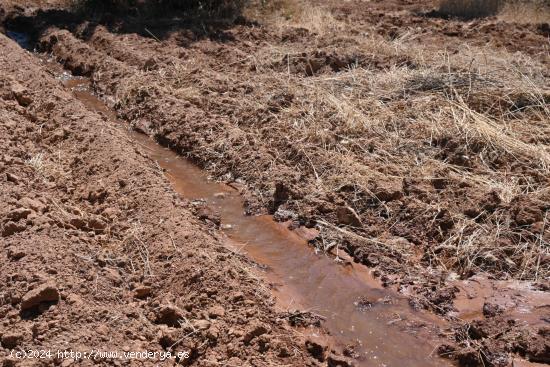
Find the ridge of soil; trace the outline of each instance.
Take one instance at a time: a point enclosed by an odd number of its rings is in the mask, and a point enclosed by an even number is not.
[[[230,365],[309,365],[313,363],[298,332],[291,328],[283,315],[276,312],[268,288],[251,274],[252,263],[224,247],[215,231],[191,214],[188,203],[175,194],[159,169],[120,129],[105,123],[105,118],[86,109],[60,82],[47,73],[37,59],[0,33],[0,204],[1,231],[0,270],[0,333],[2,366],[29,365],[33,361],[16,359],[9,354],[23,347],[27,350],[119,351],[167,351],[189,353],[189,358],[181,360],[180,364],[216,365],[221,361]],[[73,361],[82,366],[109,361]],[[158,365],[159,360],[140,361],[140,365]],[[55,364],[67,365],[72,361],[56,358]]]

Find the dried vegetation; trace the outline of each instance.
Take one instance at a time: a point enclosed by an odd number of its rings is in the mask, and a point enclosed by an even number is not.
[[[191,53],[186,62],[164,65],[156,71],[139,74],[124,81],[118,89],[119,106],[129,119],[134,119],[169,90],[171,95],[189,106],[200,109],[216,123],[196,145],[191,138],[177,138],[187,129],[163,114],[166,124],[152,125],[153,130],[224,179],[242,178],[257,190],[257,206],[297,212],[304,224],[326,219],[360,236],[382,242],[404,237],[410,245],[423,248],[421,267],[429,266],[465,276],[486,271],[502,278],[541,280],[549,276],[546,222],[550,162],[549,95],[547,70],[544,59],[488,46],[458,43],[450,54],[444,47],[417,41],[424,36],[414,29],[404,27],[383,36],[367,26],[340,38],[341,31],[357,27],[348,19],[335,16],[327,6],[311,9],[301,1],[282,1],[263,8],[255,8],[249,13],[272,26],[272,36],[285,42],[267,42],[244,52],[234,49],[224,64],[213,61],[202,53]],[[403,266],[418,267],[418,251],[404,251],[396,263],[393,255],[382,248],[375,256],[397,271]],[[370,262],[353,242],[339,235],[337,241],[361,262]],[[341,206],[351,207],[360,219],[360,225],[348,223],[336,214]],[[274,179],[288,193],[281,201],[271,195]],[[242,79],[243,71],[253,70],[253,79]],[[200,64],[209,64],[207,68],[195,68]]]

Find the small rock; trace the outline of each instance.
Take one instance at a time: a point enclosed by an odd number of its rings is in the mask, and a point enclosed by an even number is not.
[[[232,299],[235,302],[242,301],[244,298],[244,294],[241,292],[237,292],[233,294]]]
[[[21,342],[23,339],[23,334],[22,334],[18,332],[9,332],[6,334],[2,335],[0,341],[3,347],[9,349],[13,349],[17,347]]]
[[[6,172],[6,177],[8,182],[11,182],[15,184],[18,184],[20,180],[20,178],[16,175],[8,172],[7,174]]]
[[[146,298],[150,296],[152,292],[152,288],[148,286],[139,286],[141,287],[137,287],[134,291],[134,297],[140,299]]]
[[[16,223],[12,221],[8,221],[3,227],[2,234],[3,237],[7,237],[12,235],[16,233],[24,231],[26,229],[26,225],[23,223]]]
[[[45,284],[30,291],[23,296],[21,304],[21,310],[27,310],[38,306],[42,303],[51,302],[55,303],[59,301],[59,292],[55,285],[51,284]]]
[[[7,252],[7,257],[14,261],[20,260],[22,258],[27,255],[26,254],[25,251],[19,248],[9,248]]]
[[[14,221],[17,221],[21,219],[26,219],[31,212],[33,212],[29,209],[23,208],[18,208],[9,212],[7,215],[8,218]]]
[[[258,322],[254,322],[247,328],[247,332],[243,335],[243,340],[245,344],[249,344],[254,338],[264,334],[267,333],[268,330],[265,326]]]
[[[32,100],[27,89],[23,86],[17,83],[13,83],[11,86],[11,91],[14,97],[18,102],[20,105],[25,107],[31,104]]]
[[[225,308],[220,305],[215,305],[208,310],[209,317],[214,318],[220,318],[224,316],[225,314]]]
[[[157,313],[156,318],[156,324],[164,324],[173,327],[181,327],[179,322],[183,317],[183,313],[178,307],[171,305],[165,305],[160,307]]]
[[[362,227],[362,223],[357,213],[351,207],[347,206],[341,206],[336,209],[336,213],[339,224],[348,225],[355,227]]]
[[[95,328],[95,332],[100,335],[108,335],[110,330],[108,326],[104,324],[100,324]]]
[[[150,135],[151,133],[151,123],[147,120],[143,118],[142,118],[132,122],[132,127],[137,131],[141,133],[146,135]]]
[[[219,338],[220,332],[220,331],[216,326],[212,326],[208,331],[208,332],[207,336],[210,340],[215,341]]]

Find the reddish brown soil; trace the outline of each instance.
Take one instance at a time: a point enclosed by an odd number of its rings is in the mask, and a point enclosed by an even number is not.
[[[106,124],[101,116],[89,111],[40,65],[39,60],[0,34],[0,147],[0,218],[1,224],[0,245],[0,333],[2,365],[35,365],[32,360],[15,358],[13,353],[22,350],[69,350],[86,352],[92,349],[106,351],[157,351],[188,352],[190,357],[179,362],[184,365],[257,365],[304,365],[311,364],[303,343],[281,316],[274,312],[270,295],[246,270],[249,265],[224,247],[211,233],[211,228],[200,222],[189,212],[187,203],[175,194],[159,170],[122,131]],[[52,357],[39,361],[45,365],[69,365],[71,360]],[[96,361],[71,361],[80,365],[119,363],[100,358]],[[144,365],[158,365],[158,358],[146,360]],[[138,360],[130,364],[143,365]]]
[[[400,67],[412,72],[424,67],[414,54],[390,50],[413,33],[413,44],[431,54],[431,62],[462,53],[467,47],[487,47],[484,52],[517,56],[544,86],[548,87],[550,59],[547,46],[548,24],[507,24],[495,18],[465,22],[435,17],[433,2],[385,1],[313,2],[328,8],[333,19],[346,25],[338,32],[315,31],[297,26],[278,27],[271,19],[249,20],[240,17],[231,23],[197,23],[169,19],[146,21],[109,15],[93,20],[65,12],[34,12],[29,8],[3,7],[7,26],[31,29],[40,50],[50,52],[74,73],[91,77],[96,92],[104,97],[124,120],[163,143],[188,156],[221,180],[245,185],[249,212],[271,212],[280,220],[323,229],[317,245],[335,242],[357,261],[375,269],[384,283],[411,295],[411,305],[428,309],[456,320],[456,344],[441,348],[441,353],[457,359],[463,366],[510,366],[514,354],[539,362],[550,362],[548,319],[541,315],[532,324],[488,304],[486,314],[473,321],[457,320],[454,299],[460,293],[453,281],[484,273],[497,280],[522,279],[524,289],[546,292],[549,270],[547,217],[550,179],[534,158],[496,149],[493,145],[446,131],[435,137],[418,121],[444,104],[448,87],[441,76],[450,71],[459,76],[468,73],[474,61],[461,65],[433,67],[434,78],[410,79],[403,90],[388,94],[367,87],[359,92],[365,99],[375,94],[371,107],[390,106],[395,116],[384,128],[400,131],[396,150],[389,149],[388,136],[343,130],[334,110],[313,111],[317,96],[314,83],[336,78],[356,66],[377,74]],[[452,81],[470,109],[516,125],[518,142],[547,148],[550,138],[547,122],[535,109],[524,109],[532,102],[527,94],[504,94],[504,87],[486,75],[480,75],[480,89],[470,92],[472,77]],[[166,214],[162,197],[139,191],[129,181],[119,194],[66,184],[65,196],[80,198],[87,205],[116,206],[98,203],[98,198],[137,195],[132,213],[115,206],[130,223],[140,217],[142,235],[158,238],[159,253],[171,249],[165,234],[190,224],[175,224],[176,215]],[[89,164],[77,162],[72,174],[80,167],[85,182],[117,182],[109,168],[127,180],[132,174],[91,154],[80,152],[81,160],[94,158]],[[524,190],[503,201],[503,194],[468,178],[489,172],[497,177],[517,177]],[[449,239],[472,236],[481,229],[480,246],[488,242],[497,250],[469,259],[449,244]],[[365,50],[362,40],[373,37],[391,45],[390,49]],[[54,128],[47,146],[56,154],[57,139],[79,139]],[[184,246],[215,252],[216,241],[192,241]],[[320,121],[319,130],[306,136],[293,126]],[[537,246],[539,252],[527,259],[517,254],[519,246]],[[319,182],[341,169],[343,173],[329,190]],[[333,82],[342,89],[356,87],[353,77]],[[80,144],[78,148],[114,150],[109,144]],[[17,143],[21,162],[35,155]],[[207,267],[209,257],[194,256],[185,266],[196,266],[199,258]],[[165,230],[154,226],[161,211],[167,222]],[[113,230],[122,245],[132,227],[120,233]],[[142,175],[146,161],[132,152]],[[550,99],[546,90],[538,103],[547,106]],[[12,212],[21,198],[17,197],[5,212]],[[265,307],[262,321],[268,324],[269,306]],[[349,161],[333,152],[349,151]],[[90,218],[84,228],[94,230],[95,221]],[[48,94],[39,87],[25,86],[34,92]],[[224,267],[211,263],[212,275]],[[19,222],[12,221],[8,228],[21,229]],[[117,148],[133,152],[131,148],[119,142]],[[168,275],[181,282],[181,277],[165,269]],[[518,116],[528,119],[530,125],[520,124]],[[61,213],[83,216],[61,207]],[[62,233],[80,230],[70,227],[70,221]],[[208,349],[221,355],[223,346]],[[98,217],[102,209],[86,209]],[[351,176],[356,173],[362,180],[360,186]],[[158,308],[165,301],[159,301],[146,307]],[[162,181],[152,167],[150,176]],[[187,292],[189,284],[182,284],[180,292]],[[89,247],[98,246],[95,234]],[[89,128],[89,134],[97,134],[97,129]],[[502,222],[508,230],[501,234]],[[540,307],[548,310],[548,301]]]

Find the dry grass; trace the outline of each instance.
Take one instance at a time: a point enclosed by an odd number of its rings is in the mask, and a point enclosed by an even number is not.
[[[503,216],[495,215],[490,225],[479,225],[470,220],[461,220],[454,234],[444,242],[433,249],[433,257],[446,269],[457,271],[460,276],[464,277],[491,269],[492,273],[496,274],[503,279],[513,278],[520,279],[538,280],[547,278],[549,270],[541,265],[541,260],[550,254],[549,244],[543,239],[542,234],[535,234],[535,241],[530,241],[521,237],[514,241],[509,241],[509,237],[515,237],[510,224]]]
[[[244,12],[247,16],[268,22],[280,30],[286,29],[289,26],[299,27],[304,28],[319,35],[324,35],[337,30],[341,27],[340,22],[336,20],[328,8],[319,5],[313,6],[306,1],[300,0],[275,0],[273,1],[262,1],[263,5],[249,6]]]
[[[454,44],[457,53],[450,55],[444,46],[416,42],[422,35],[414,30],[406,30],[390,39],[374,33],[331,42],[348,28],[356,26],[335,19],[326,7],[311,11],[303,1],[280,1],[273,14],[261,14],[262,19],[281,34],[295,32],[296,27],[306,28],[310,42],[265,42],[239,59],[217,65],[201,53],[191,53],[188,59],[167,64],[154,71],[146,71],[125,79],[117,88],[119,107],[136,106],[127,116],[140,116],[139,106],[170,96],[189,103],[186,114],[190,120],[174,120],[174,135],[194,136],[194,119],[207,119],[201,140],[193,141],[184,147],[191,157],[206,164],[217,177],[229,178],[240,177],[257,190],[260,203],[267,208],[272,197],[273,176],[291,181],[297,171],[303,198],[290,202],[288,208],[302,214],[329,195],[342,199],[372,225],[369,231],[347,228],[358,236],[380,242],[398,225],[415,226],[434,242],[431,258],[437,264],[462,274],[488,270],[503,278],[539,279],[550,274],[548,266],[534,265],[547,250],[547,241],[515,225],[506,206],[476,219],[464,214],[466,200],[478,201],[477,194],[496,191],[503,203],[509,205],[519,194],[540,197],[547,187],[546,179],[550,170],[548,87],[544,63],[525,54],[468,44]],[[320,50],[326,53],[318,59],[352,57],[353,62],[337,71],[327,67],[309,75],[303,72],[303,65]],[[423,196],[409,195],[402,204],[380,200],[380,187],[403,192],[403,181],[412,180]],[[447,232],[441,232],[434,219],[442,209],[450,211],[455,226]],[[323,220],[328,232],[337,222],[329,213]],[[436,190],[431,183],[436,178],[448,182],[446,188]],[[159,120],[181,116],[181,110],[168,111]],[[406,257],[411,270],[427,266]],[[502,239],[510,240],[514,249],[505,249],[498,245]],[[254,69],[253,79],[242,77]],[[381,246],[380,253],[392,250]],[[196,69],[202,63],[210,67]]]
[[[508,1],[503,7],[499,14],[499,18],[508,22],[520,23],[537,24],[550,22],[550,3],[543,1],[519,1]]]
[[[44,168],[44,157],[43,153],[37,153],[37,154],[33,156],[26,161],[26,163],[32,167],[37,171],[41,172]]]
[[[491,149],[495,149],[518,159],[523,158],[531,161],[545,173],[550,172],[550,153],[547,145],[529,144],[522,141],[516,136],[512,130],[494,121],[489,117],[472,110],[465,102],[461,100],[458,102],[452,102],[451,114],[459,130],[465,137],[466,142],[478,138],[484,140],[484,145]]]

